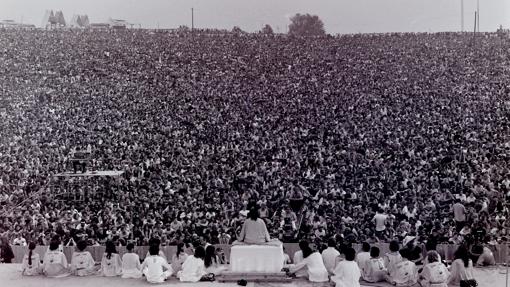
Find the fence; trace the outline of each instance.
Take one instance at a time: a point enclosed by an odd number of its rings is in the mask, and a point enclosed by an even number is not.
[[[450,261],[453,259],[453,255],[458,246],[454,245],[448,245],[444,244],[437,246],[437,250],[443,259]],[[508,245],[497,245],[492,249],[497,263],[505,263],[507,259],[507,255],[509,251]],[[104,246],[91,246],[86,249],[91,252],[91,254],[96,262],[100,262],[104,252],[105,248]],[[16,246],[12,246],[15,257],[13,262],[20,263],[23,257],[28,251],[28,247]],[[291,256],[291,260],[294,253],[300,249],[297,243],[284,243],[285,252]],[[176,252],[176,246],[162,246],[161,249],[170,261],[172,257]],[[135,251],[143,260],[148,252],[148,246],[141,246],[139,247],[135,247]],[[222,249],[228,262],[230,256],[230,251],[231,245],[223,245],[215,245],[215,247]],[[71,246],[69,247],[64,247],[64,252],[69,262],[76,247]],[[35,252],[39,254],[42,259],[48,248],[47,246],[37,246]],[[389,244],[376,244],[372,245],[380,248],[382,255],[389,251]],[[126,251],[125,247],[117,247],[118,253],[122,256]],[[355,244],[354,247],[357,251],[361,249],[361,244]]]

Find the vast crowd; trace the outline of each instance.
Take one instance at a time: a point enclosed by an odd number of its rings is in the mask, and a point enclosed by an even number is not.
[[[58,234],[67,245],[85,238],[93,245],[110,241],[146,245],[151,237],[159,237],[163,245],[196,240],[213,243],[229,243],[235,240],[249,208],[258,206],[272,236],[286,241],[299,239],[324,240],[332,236],[351,242],[387,241],[411,236],[439,243],[459,243],[471,237],[493,242],[506,239],[509,213],[505,199],[510,198],[510,72],[509,41],[490,33],[472,37],[471,33],[355,35],[304,39],[281,35],[177,34],[138,30],[115,33],[104,31],[42,31],[0,30],[0,233],[13,242],[34,241],[42,245]],[[91,150],[87,170],[119,170],[125,172],[119,177],[56,179],[53,175],[72,170],[70,162],[73,150]]]

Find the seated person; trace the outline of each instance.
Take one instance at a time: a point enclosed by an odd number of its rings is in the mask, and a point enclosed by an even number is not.
[[[385,276],[387,273],[387,269],[385,268],[383,259],[379,257],[380,251],[378,247],[371,247],[370,254],[371,258],[367,260],[362,268],[362,276],[365,281],[372,283],[380,282],[385,280]]]
[[[358,265],[355,261],[355,250],[352,248],[346,248],[344,251],[345,259],[347,260],[340,261],[336,266],[333,272],[334,276],[331,277],[331,281],[335,283],[337,287],[360,287],[360,283],[359,280],[361,276],[361,272]]]
[[[80,276],[87,276],[92,275],[97,273],[95,266],[95,262],[92,256],[89,251],[84,251],[87,247],[87,241],[82,240],[77,243],[77,251],[73,252],[71,260],[70,270],[73,275]]]
[[[162,241],[158,238],[151,238],[149,241],[149,246],[155,245],[159,247],[157,248],[160,248],[161,242]],[[167,258],[164,252],[160,249],[159,253],[158,255],[162,257],[166,260],[167,260]],[[149,255],[150,257],[150,252],[148,251],[145,257],[146,259]]]
[[[258,211],[255,209],[251,209],[248,214],[248,218],[244,222],[241,232],[238,238],[238,242],[235,242],[234,245],[241,243],[252,244],[271,244],[278,245],[282,244],[278,241],[271,240],[265,222],[261,219],[259,217]]]
[[[460,281],[464,280],[474,280],[473,269],[473,263],[471,259],[468,251],[466,247],[461,246],[454,252],[454,260],[450,268],[450,275],[447,281],[448,285],[460,285]]]
[[[63,252],[57,250],[59,249],[60,242],[56,240],[52,240],[49,246],[49,250],[45,254],[43,260],[42,270],[44,275],[48,277],[52,277],[56,278],[69,276],[70,274],[68,270],[68,263],[66,257]]]
[[[332,275],[339,260],[340,253],[336,248],[336,241],[333,237],[328,240],[328,248],[322,251],[322,257],[325,265],[330,275]]]
[[[180,242],[177,246],[177,250],[172,259],[171,263],[174,273],[176,273],[182,270],[182,265],[188,256],[189,256],[185,251],[186,244],[182,242]]]
[[[22,275],[31,276],[38,275],[42,274],[41,273],[40,257],[39,254],[33,252],[33,251],[36,247],[36,246],[35,242],[30,242],[28,246],[29,248],[29,252],[23,257],[22,266]]]
[[[292,274],[301,269],[307,266],[307,273],[309,281],[314,282],[329,282],[328,272],[324,264],[322,257],[320,253],[312,250],[309,245],[307,241],[302,241],[299,243],[303,256],[303,261],[298,263],[294,265],[289,268],[289,273]]]
[[[204,262],[205,254],[205,250],[202,246],[198,246],[195,250],[194,256],[188,256],[185,261],[182,265],[182,270],[177,273],[177,278],[182,282],[198,282],[206,274],[206,270]]]
[[[402,261],[402,257],[399,251],[400,247],[398,241],[391,241],[389,245],[389,248],[390,252],[385,254],[384,259],[384,264],[390,274],[392,270],[397,263]]]
[[[399,251],[402,257],[402,261],[395,264],[393,268],[389,274],[386,278],[387,281],[392,284],[400,287],[404,287],[411,286],[417,283],[418,277],[418,273],[415,262],[409,261],[412,255],[410,250],[406,248]]]
[[[103,276],[110,277],[119,276],[122,272],[122,262],[120,256],[117,252],[114,244],[111,240],[106,242],[106,247],[101,263],[101,268],[99,273]]]
[[[131,278],[135,279],[143,277],[142,276],[140,260],[138,254],[134,253],[134,244],[132,243],[128,243],[126,247],[127,253],[123,255],[122,260],[122,273],[121,277],[124,278]]]
[[[216,250],[214,246],[210,245],[205,249],[205,253],[204,264],[206,268],[206,273],[213,273],[214,275],[218,275],[227,269],[223,266],[221,266],[219,258],[216,254]]]
[[[304,259],[303,255],[303,251],[301,249],[301,244],[306,244],[306,242],[305,241],[301,241],[299,244],[300,246],[300,250],[296,251],[293,256],[293,264],[297,264],[302,262]],[[301,269],[295,272],[294,275],[299,278],[308,276],[308,271],[306,266]]]
[[[476,265],[479,266],[484,266],[495,265],[495,259],[492,251],[486,246],[480,244],[476,244],[471,248],[471,252],[475,258],[472,260],[476,260]]]
[[[146,257],[140,269],[143,270],[143,273],[147,279],[148,282],[153,283],[161,283],[168,279],[172,275],[173,271],[172,268],[163,257],[159,256],[159,247],[156,245],[151,245],[149,249],[150,256]],[[166,269],[166,271],[163,270]]]
[[[427,261],[428,263],[424,266],[422,271],[420,275],[421,280],[420,284],[424,287],[448,287],[446,283],[450,274],[447,268],[440,260],[440,255],[435,251],[429,251],[427,254]]]
[[[369,243],[367,242],[363,242],[361,252],[358,253],[356,257],[356,261],[360,269],[363,269],[364,266],[366,261],[368,261],[370,258],[370,253],[371,247]]]

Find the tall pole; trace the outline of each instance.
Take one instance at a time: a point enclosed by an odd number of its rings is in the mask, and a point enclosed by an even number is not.
[[[192,21],[191,30],[193,33],[194,27],[194,8],[191,8],[191,15]]]
[[[464,32],[464,0],[461,0],[461,32]]]
[[[480,32],[480,24],[479,26],[480,20],[479,22],[480,18],[479,4],[479,0],[477,0],[477,31]]]

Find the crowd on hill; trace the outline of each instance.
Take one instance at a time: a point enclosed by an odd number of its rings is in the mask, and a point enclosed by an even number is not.
[[[258,206],[272,237],[323,240],[332,236],[353,242],[414,238],[421,242],[460,243],[470,238],[492,243],[506,239],[509,213],[506,201],[510,196],[510,91],[508,41],[489,34],[477,37],[454,33],[426,34],[353,35],[307,39],[276,35],[245,35],[187,36],[136,30],[114,33],[95,31],[28,31],[0,30],[0,233],[15,245],[31,240],[44,245],[57,234],[69,245],[86,238],[92,246],[110,240],[118,244],[146,245],[150,237],[159,237],[164,245],[188,241],[230,243],[236,238],[250,206]],[[123,170],[121,177],[79,178],[60,183],[53,175],[72,170],[69,161],[74,150],[91,150],[88,170]]]

